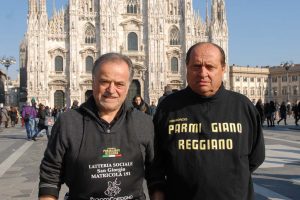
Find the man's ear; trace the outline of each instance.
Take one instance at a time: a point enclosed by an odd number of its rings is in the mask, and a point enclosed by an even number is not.
[[[226,64],[223,64],[222,67],[223,74],[224,73],[228,70],[227,69]]]

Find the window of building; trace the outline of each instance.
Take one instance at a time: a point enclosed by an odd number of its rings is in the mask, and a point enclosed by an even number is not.
[[[62,72],[63,70],[63,57],[59,56],[56,56],[55,59],[55,71],[58,72]]]
[[[247,95],[247,88],[244,88],[243,90],[243,94],[246,95]]]
[[[287,82],[287,77],[286,76],[282,76],[282,82]]]
[[[259,87],[257,91],[257,95],[259,95],[260,97],[261,93],[261,88]]]
[[[261,82],[261,78],[257,78],[257,82]]]
[[[282,95],[286,95],[287,93],[287,87],[282,87],[281,95],[282,93]]]
[[[56,92],[55,90],[54,97],[54,106],[61,107],[59,108],[64,108],[65,106],[65,93],[63,91],[59,90],[57,90]]]
[[[277,96],[277,92],[278,94],[277,89],[275,86],[273,89],[273,95],[276,96]]]
[[[174,73],[178,73],[178,59],[176,57],[172,57],[171,60],[171,72]]]
[[[254,89],[255,88],[251,88],[250,93],[252,95],[254,95],[255,94]]]
[[[169,35],[170,39],[170,45],[179,45],[180,42],[179,37],[179,29],[177,27],[173,27],[170,31]]]
[[[128,35],[128,50],[131,51],[137,51],[138,49],[138,37],[136,33],[132,32],[131,31]]]
[[[128,91],[127,99],[131,102],[133,100],[134,96],[142,94],[141,93],[141,86],[138,80],[133,80]]]
[[[247,77],[243,77],[243,82],[247,82],[248,78]]]
[[[85,43],[87,44],[91,44],[96,43],[96,39],[95,28],[92,24],[88,23],[90,24],[87,24],[85,32]]]
[[[277,82],[277,77],[272,77],[272,82],[274,82],[272,83]]]
[[[236,89],[236,92],[240,93],[240,88],[238,86]]]
[[[235,80],[238,82],[240,81],[240,77],[238,76],[237,75]]]
[[[265,77],[264,82],[268,82],[268,78],[266,78]]]
[[[297,77],[298,76],[292,76],[292,82],[296,82],[298,80]]]
[[[136,14],[138,13],[138,9],[139,3],[138,5],[138,0],[128,0],[127,5],[127,13]]]
[[[254,82],[254,78],[252,76],[250,79],[250,82]]]
[[[297,95],[298,93],[298,87],[297,86],[293,86],[293,95]]]
[[[264,95],[268,95],[268,90],[266,90],[268,89],[264,90]]]
[[[92,72],[94,60],[93,61],[93,57],[89,56],[87,56],[85,60],[86,68],[86,72]]]

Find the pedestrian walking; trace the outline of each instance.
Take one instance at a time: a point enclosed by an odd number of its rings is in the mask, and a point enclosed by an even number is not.
[[[261,121],[261,125],[263,126],[265,115],[264,117],[264,113],[262,101],[263,100],[259,99],[256,104],[255,106],[260,116]]]
[[[27,139],[29,140],[33,139],[34,140],[33,136],[36,135],[37,130],[36,126],[36,122],[37,112],[35,107],[35,103],[33,101],[31,106],[30,103],[28,103],[23,107],[22,112],[22,117],[24,120],[27,135]]]
[[[36,138],[41,131],[44,130],[46,131],[46,134],[49,141],[50,135],[48,130],[48,126],[46,125],[45,124],[46,117],[50,115],[48,113],[47,115],[47,110],[46,110],[44,105],[40,103],[37,115],[37,118],[39,118],[37,128],[38,126],[38,130],[32,138],[34,140],[36,140]]]
[[[6,128],[8,128],[9,120],[10,122],[9,109],[10,111],[9,107],[5,106],[1,109],[1,123],[4,124],[5,129]]]
[[[275,102],[274,101],[270,101],[270,107],[271,117],[271,121],[270,119],[271,125],[269,126],[274,127],[275,125],[276,114],[277,108],[276,110]]]
[[[278,126],[279,124],[282,120],[284,120],[284,124],[287,125],[286,119],[287,117],[287,108],[284,101],[283,101],[280,106],[279,111],[280,118],[277,122]]]

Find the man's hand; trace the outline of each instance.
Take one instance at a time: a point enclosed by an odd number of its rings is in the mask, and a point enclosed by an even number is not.
[[[150,200],[164,200],[165,199],[164,194],[164,193],[160,191],[156,191],[152,193],[150,197]]]
[[[57,198],[53,196],[47,195],[39,197],[39,200],[57,200]]]

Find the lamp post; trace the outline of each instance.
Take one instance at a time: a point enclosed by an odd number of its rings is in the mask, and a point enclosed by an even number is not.
[[[286,90],[287,94],[287,99],[286,103],[290,102],[289,101],[289,82],[288,73],[290,68],[294,66],[293,62],[282,62],[280,66],[284,68],[286,71],[287,85],[287,92]]]
[[[16,60],[12,57],[3,57],[0,59],[0,63],[6,68],[6,104],[10,103],[9,102],[8,91],[8,69],[11,65],[16,63]]]

